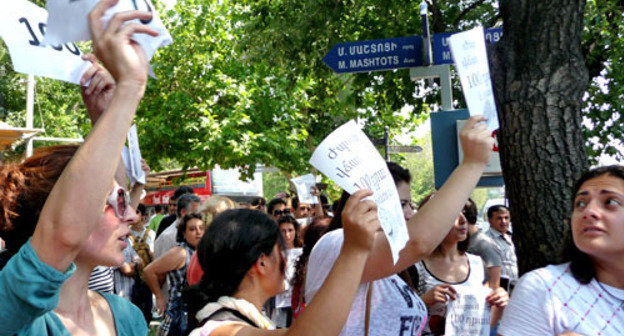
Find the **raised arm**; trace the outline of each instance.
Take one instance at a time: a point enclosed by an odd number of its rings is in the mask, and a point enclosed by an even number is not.
[[[105,11],[117,2],[113,0],[102,0],[89,15],[95,53],[115,79],[117,85],[107,109],[100,118],[86,140],[69,163],[53,188],[43,208],[32,239],[32,246],[42,261],[63,272],[69,266],[87,239],[103,212],[105,201],[113,186],[113,180],[127,132],[144,91],[147,77],[147,64],[145,56],[140,47],[130,40],[130,36],[135,33],[146,33],[154,36],[158,33],[142,25],[130,24],[121,27],[124,22],[134,19],[147,19],[152,15],[144,12],[128,12],[115,15],[106,29],[103,28],[101,19]]]
[[[398,264],[393,265],[389,244],[383,232],[377,233],[374,246],[367,262],[363,277],[364,282],[383,278],[401,271],[429,255],[448,233],[469,196],[476,185],[491,157],[491,151],[494,141],[485,125],[481,123],[485,118],[480,116],[470,118],[460,133],[460,139],[464,155],[464,159],[432,199],[415,214],[407,224],[409,239],[405,248],[400,252]]]

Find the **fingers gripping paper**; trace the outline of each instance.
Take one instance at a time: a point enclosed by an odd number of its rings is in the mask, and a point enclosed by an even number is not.
[[[48,0],[46,7],[50,14],[48,21],[48,30],[45,36],[45,43],[61,43],[91,40],[91,35],[88,20],[88,15],[100,0]],[[144,24],[160,33],[158,37],[152,37],[145,34],[133,34],[132,39],[142,46],[149,61],[159,47],[169,45],[173,42],[169,33],[164,26],[152,3],[148,0],[120,0],[117,4],[108,10],[103,17],[104,28],[116,13],[127,11],[138,10],[152,12],[154,16],[148,20],[134,20],[133,22]]]
[[[91,63],[81,59],[81,52],[75,44],[69,43],[44,46],[42,42],[46,29],[48,14],[46,10],[24,0],[0,1],[0,35],[6,44],[9,50],[14,70],[21,73],[36,75],[78,84],[83,74],[90,67]]]
[[[498,118],[492,88],[485,44],[484,32],[483,27],[478,27],[471,30],[455,34],[449,38],[450,48],[459,74],[462,87],[468,108],[471,116],[478,115],[484,115],[487,119],[488,130],[493,131],[499,128]]]
[[[378,216],[382,227],[388,239],[392,252],[394,263],[398,260],[399,251],[403,249],[408,239],[407,230],[398,194],[396,187],[385,162],[368,138],[367,138],[353,120],[341,126],[324,139],[312,155],[310,162],[313,166],[326,175],[346,191],[351,194],[361,189],[369,189],[374,192],[372,199],[378,206]]]

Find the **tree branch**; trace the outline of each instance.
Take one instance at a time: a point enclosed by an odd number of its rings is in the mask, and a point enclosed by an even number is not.
[[[484,0],[478,0],[473,3],[460,12],[460,13],[455,19],[453,23],[453,27],[457,27],[458,23],[471,11],[486,1]]]

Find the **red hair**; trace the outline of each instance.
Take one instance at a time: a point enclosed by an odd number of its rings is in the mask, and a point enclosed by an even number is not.
[[[0,167],[0,237],[6,241],[7,248],[11,254],[15,254],[33,233],[39,218],[40,213],[50,192],[64,169],[79,147],[78,145],[61,145],[37,149],[34,155],[19,163],[9,163]]]

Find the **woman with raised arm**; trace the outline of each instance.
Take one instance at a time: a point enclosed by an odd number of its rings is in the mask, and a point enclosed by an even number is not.
[[[528,335],[555,336],[624,335],[624,263],[622,259],[624,255],[624,166],[607,166],[592,169],[582,175],[573,187],[573,198],[570,228],[565,246],[563,264],[546,266],[530,272],[521,277],[515,287],[509,304],[505,311],[498,331],[499,335],[509,336]]]
[[[485,285],[485,272],[483,263],[480,257],[466,252],[469,242],[467,223],[463,213],[470,204],[466,204],[462,211],[455,220],[453,226],[439,246],[428,256],[416,264],[418,277],[417,292],[427,307],[429,320],[422,335],[432,336],[444,335],[447,315],[447,305],[449,301],[457,299],[457,289],[463,288],[479,290]],[[494,328],[502,315],[502,311],[509,300],[509,295],[503,288],[498,287],[488,294],[486,301],[492,308],[490,328]],[[435,198],[435,192],[425,197],[421,203],[420,207]]]
[[[144,91],[147,77],[147,63],[142,49],[129,39],[132,34],[143,33],[155,36],[156,32],[144,26],[124,23],[134,19],[147,19],[152,15],[144,12],[129,12],[116,14],[105,29],[101,21],[105,11],[114,5],[116,1],[102,0],[90,14],[89,19],[95,53],[115,79],[116,85],[108,106],[81,147],[65,146],[47,148],[21,163],[3,166],[0,171],[0,205],[0,232],[15,245],[24,243],[0,272],[0,334],[6,335],[146,335],[147,327],[139,310],[127,301],[113,295],[103,295],[87,290],[87,284],[91,271],[95,265],[118,265],[122,263],[125,240],[129,233],[128,224],[135,219],[135,211],[129,205],[129,195],[113,181],[126,135]]]
[[[377,232],[372,250],[367,260],[355,300],[351,308],[349,317],[341,335],[357,336],[368,335],[419,335],[426,323],[427,313],[425,305],[398,274],[430,254],[444,238],[451,228],[455,219],[477,183],[490,159],[494,139],[483,123],[484,117],[471,117],[459,134],[464,154],[464,160],[455,170],[438,192],[436,198],[414,214],[409,203],[409,184],[402,186],[398,183],[400,193],[406,191],[404,212],[407,221],[408,241],[404,249],[400,252],[398,262],[394,264],[388,241],[382,231]],[[305,301],[309,302],[318,295],[317,291],[323,283],[337,256],[344,239],[343,230],[337,229],[326,234],[318,241],[309,259],[305,285]]]
[[[189,311],[199,311],[194,315],[202,326],[192,331],[191,336],[260,336],[267,335],[328,336],[337,335],[341,330],[356,292],[366,259],[370,251],[375,233],[379,228],[376,205],[371,201],[363,201],[373,192],[363,190],[354,194],[347,202],[344,221],[345,243],[325,283],[319,291],[315,299],[289,328],[276,330],[269,319],[261,313],[261,306],[270,298],[283,290],[285,271],[284,247],[278,226],[266,213],[245,209],[229,210],[217,216],[209,227],[198,248],[199,261],[205,272],[200,284],[195,289],[197,293],[188,297],[197,299],[190,303]]]

